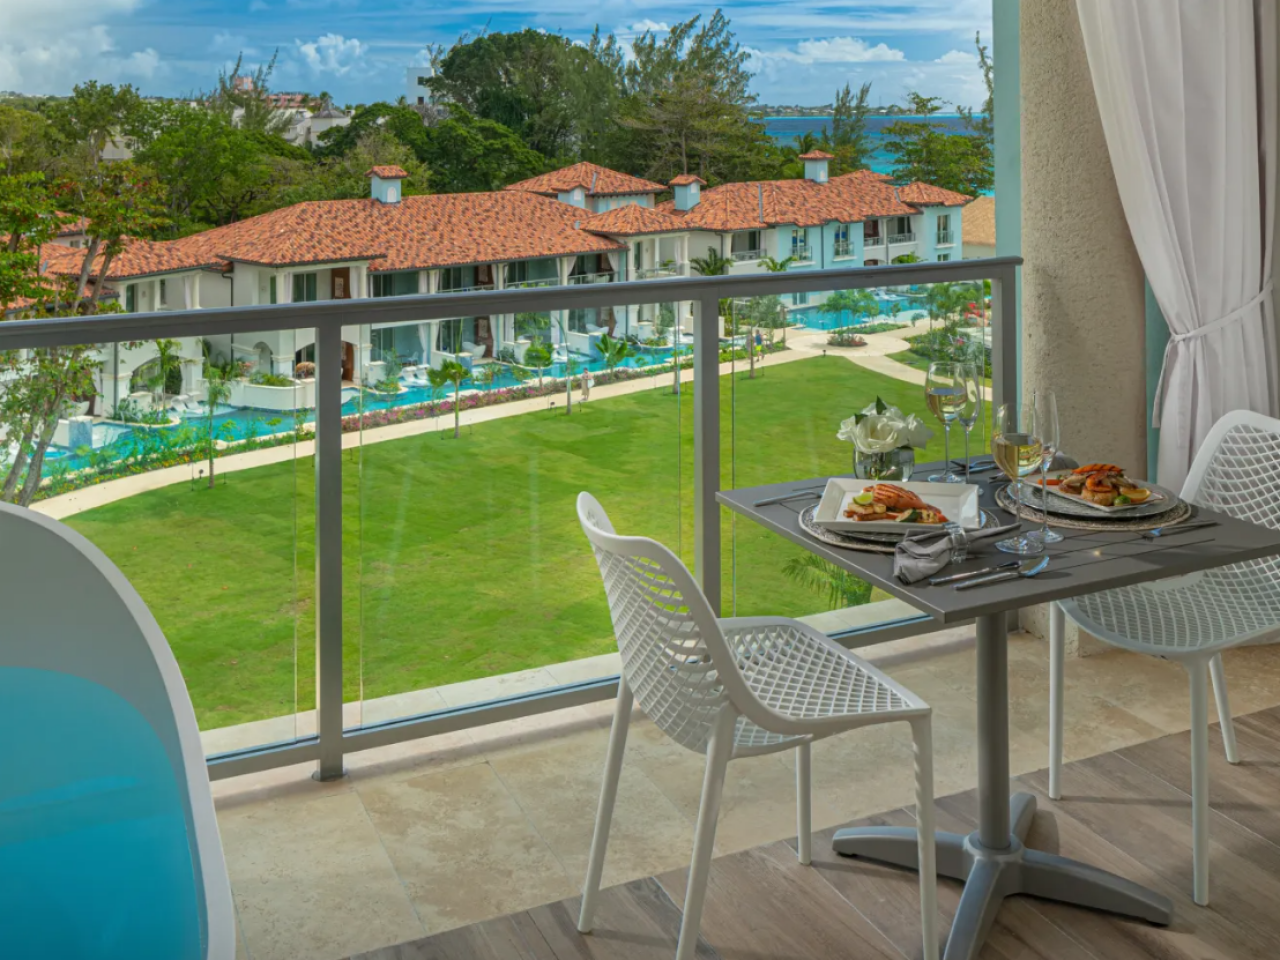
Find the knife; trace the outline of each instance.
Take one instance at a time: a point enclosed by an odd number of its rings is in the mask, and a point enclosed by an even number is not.
[[[1018,569],[1002,572],[957,584],[953,589],[964,590],[978,586],[1021,578],[1032,578],[1041,572],[1048,566],[1050,558],[1046,556],[1019,562]]]
[[[1217,521],[1205,520],[1207,521],[1194,521],[1158,527],[1140,534],[1144,538],[1154,540],[1166,535],[1170,535],[1182,532],[1207,528],[1217,526]]]
[[[1012,570],[1020,565],[1020,561],[1014,560],[972,571],[932,578],[927,582],[931,585],[941,585],[983,576],[1003,570]]]

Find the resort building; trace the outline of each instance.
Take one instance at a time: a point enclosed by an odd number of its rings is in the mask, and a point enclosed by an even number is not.
[[[104,280],[127,313],[639,280],[694,275],[693,262],[712,253],[731,261],[730,274],[757,272],[783,264],[790,270],[959,258],[964,195],[918,182],[900,186],[869,170],[829,177],[830,154],[816,151],[803,155],[805,178],[708,186],[698,177],[684,173],[665,185],[588,163],[579,163],[492,192],[403,196],[404,170],[389,165],[369,170],[370,196],[359,200],[307,202],[170,242],[133,241],[109,266]],[[355,385],[385,382],[388,377],[417,378],[451,360],[471,370],[485,363],[525,364],[528,348],[539,339],[551,345],[553,365],[599,357],[598,340],[605,333],[660,350],[678,343],[691,313],[685,303],[558,312],[554,315],[467,316],[435,321],[344,329],[343,379]],[[202,358],[241,364],[247,378],[294,379],[297,364],[315,360],[311,331],[267,331],[180,343],[184,395],[196,402],[204,397]],[[95,413],[111,416],[126,396],[145,408],[149,395],[139,387],[139,370],[156,358],[155,347],[143,344],[105,357]],[[248,385],[230,403],[291,410],[299,403],[295,390]],[[52,275],[78,276],[83,254],[68,248],[50,255],[44,267]],[[811,295],[795,294],[785,306],[803,310]]]
[[[978,259],[996,256],[996,217],[994,196],[982,196],[975,199],[965,207],[963,230],[963,259]]]

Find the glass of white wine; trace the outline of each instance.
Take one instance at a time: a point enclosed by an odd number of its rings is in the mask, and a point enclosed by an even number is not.
[[[964,481],[968,484],[970,477],[970,435],[974,426],[982,418],[984,385],[982,364],[965,363],[966,403],[960,412],[958,418],[964,430],[964,458],[965,464]]]
[[[970,402],[966,380],[967,374],[964,364],[947,361],[938,361],[930,364],[926,377],[926,399],[928,407],[944,426],[944,472],[927,478],[932,482],[948,482],[961,483],[965,480],[952,472],[949,453],[949,436],[951,424],[958,419]]]
[[[1003,404],[996,410],[992,447],[995,463],[1016,487],[1013,498],[1015,519],[1021,521],[1019,505],[1023,502],[1022,478],[1042,468],[1041,441],[1036,428],[1036,410],[1033,402],[1027,402],[1021,412],[1021,420],[1017,419],[1018,408],[1012,404]],[[1044,540],[1022,533],[1014,536],[996,543],[997,549],[1012,554],[1031,555],[1045,552]]]
[[[1041,507],[1043,518],[1042,528],[1030,534],[1047,544],[1059,542],[1064,539],[1063,535],[1051,529],[1048,524],[1048,512],[1045,508],[1049,500],[1049,489],[1047,481],[1047,472],[1056,458],[1060,448],[1060,432],[1055,393],[1050,390],[1035,390],[1033,396],[1037,432],[1041,441],[1041,467],[1040,471]]]

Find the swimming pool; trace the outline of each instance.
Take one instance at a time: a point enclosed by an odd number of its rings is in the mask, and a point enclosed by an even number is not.
[[[898,319],[904,322],[920,314],[924,297],[915,295],[877,292],[875,298],[879,308],[878,316],[855,315],[848,309],[833,313],[824,312],[818,305],[793,308],[788,315],[792,322],[813,330],[829,330],[859,325],[891,321],[895,319],[892,313],[895,303],[899,309]]]

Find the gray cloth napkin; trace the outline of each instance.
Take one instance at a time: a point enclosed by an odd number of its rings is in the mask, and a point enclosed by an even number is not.
[[[913,539],[905,539],[896,546],[894,556],[894,574],[902,583],[911,584],[934,575],[949,564],[952,545],[950,536],[940,531],[938,535]],[[965,532],[965,539],[970,546],[989,539],[1010,535],[1020,528],[1019,522],[1004,526]]]

